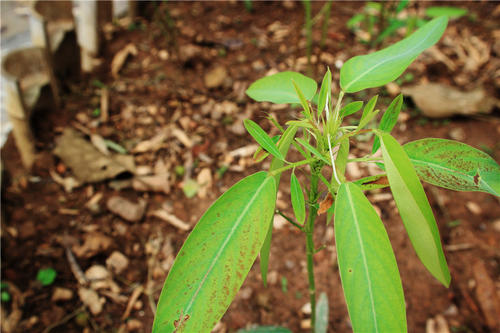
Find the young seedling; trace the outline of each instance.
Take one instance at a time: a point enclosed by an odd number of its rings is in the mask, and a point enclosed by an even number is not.
[[[262,279],[266,282],[276,196],[281,174],[291,169],[291,200],[295,219],[288,218],[292,224],[304,233],[310,296],[312,332],[326,332],[327,298],[321,295],[317,307],[313,260],[316,250],[313,233],[319,212],[328,211],[328,224],[333,216],[339,271],[349,314],[354,332],[405,332],[407,328],[404,296],[397,265],[384,225],[363,192],[389,186],[412,244],[423,264],[432,275],[446,287],[450,284],[450,276],[435,219],[420,180],[445,188],[462,191],[481,191],[500,196],[500,166],[486,154],[462,143],[441,139],[421,139],[401,146],[390,133],[396,122],[402,106],[402,96],[397,96],[385,111],[377,128],[364,128],[379,113],[376,95],[363,107],[363,102],[358,101],[342,106],[343,96],[365,89],[382,86],[398,78],[418,55],[439,40],[447,25],[446,16],[431,21],[407,38],[381,51],[352,58],[340,70],[340,91],[334,102],[331,91],[332,76],[329,69],[324,77],[315,107],[311,102],[317,91],[316,82],[298,73],[284,72],[260,79],[249,87],[247,94],[255,100],[277,103],[300,103],[303,109],[300,117],[277,126],[281,132],[277,142],[268,136],[254,121],[245,120],[247,130],[272,160],[268,171],[260,171],[241,180],[224,193],[204,214],[183,245],[169,273],[160,297],[153,327],[153,332],[209,332],[220,319],[237,293],[259,253]],[[347,182],[345,175],[346,164],[359,162],[376,163],[382,170],[378,175]],[[365,133],[376,134],[371,154],[349,159],[350,141]],[[293,171],[309,165],[309,182],[305,198],[300,182]],[[345,126],[342,120],[363,109],[358,126]],[[291,144],[303,156],[302,160],[291,162],[287,158]],[[328,193],[326,201],[319,203],[321,182]],[[332,174],[326,179],[325,171]],[[380,149],[381,156],[375,154]]]

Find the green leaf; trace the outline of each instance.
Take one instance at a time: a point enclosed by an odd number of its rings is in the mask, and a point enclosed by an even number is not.
[[[290,181],[291,201],[293,209],[297,222],[301,225],[303,225],[305,220],[305,201],[303,192],[299,182],[297,178],[293,172],[292,172]]]
[[[341,117],[345,117],[357,112],[358,111],[362,108],[363,104],[363,102],[361,101],[354,101],[356,102],[352,102],[343,107],[340,111],[340,115]]]
[[[433,138],[428,138],[406,143],[404,148],[410,159],[420,179],[434,185],[458,191],[480,191],[490,193],[500,197],[500,188],[497,183],[500,183],[500,166],[487,154],[479,150],[460,142],[450,140]]]
[[[273,221],[273,217],[272,215],[268,223],[268,229],[266,237],[260,251],[260,265],[262,281],[264,286],[267,286],[267,276],[271,242],[272,241]],[[288,152],[291,142],[292,144],[298,128],[294,126],[291,126],[286,129],[282,135],[278,144],[278,148],[283,155],[286,156]],[[283,166],[284,162],[276,158],[273,158],[269,169],[270,172],[280,168]],[[281,173],[275,174],[276,191],[279,187]]]
[[[335,237],[340,275],[349,314],[354,332],[406,332],[407,327],[406,320],[404,296],[397,265],[390,242],[382,222],[374,209],[359,187],[352,183],[341,183],[335,203]]]
[[[241,329],[236,332],[238,333],[290,333],[292,332],[288,329],[283,327],[275,326],[259,326],[254,328],[248,329]]]
[[[379,129],[385,132],[390,133],[393,128],[397,122],[398,117],[401,110],[402,105],[403,101],[403,96],[404,95],[400,94],[393,100],[383,115],[379,125]],[[380,142],[378,136],[375,136],[373,145],[372,150],[372,155],[378,150],[380,146]]]
[[[318,118],[319,120],[325,108],[327,100],[331,100],[331,87],[332,77],[329,67],[328,69],[324,76],[321,87],[318,100],[318,108],[317,110]]]
[[[158,303],[158,307],[153,326],[153,332],[209,332],[220,319],[237,293],[257,256],[266,236],[270,219],[274,211],[276,188],[274,177],[269,177],[266,172],[259,172],[241,180],[221,196],[204,214],[185,242],[178,254],[166,280]]]
[[[263,152],[263,149],[260,145],[254,153],[253,158],[254,159],[256,163],[258,163],[265,159],[268,155],[269,157],[269,153],[265,152]],[[281,136],[282,135],[277,135],[271,138],[274,144],[277,144]]]
[[[311,117],[311,113],[309,105],[307,100],[304,95],[300,89],[300,88],[292,78],[292,83],[294,87],[296,93],[299,98],[300,102],[301,105],[304,111],[306,116],[308,119],[312,119]]]
[[[426,16],[433,17],[448,16],[446,17],[453,18],[458,18],[463,16],[467,14],[468,11],[466,9],[455,7],[428,7],[425,11]]]
[[[408,37],[382,50],[367,55],[357,56],[350,59],[342,66],[340,73],[340,83],[341,87],[345,92],[352,93],[365,89],[384,85],[396,79],[415,59],[419,54],[437,42],[443,34],[447,24],[447,17],[439,17],[431,21]]]
[[[314,333],[327,333],[329,314],[328,299],[326,293],[322,292],[319,297],[318,301],[316,305],[316,312],[315,329]]]
[[[8,291],[1,291],[1,302],[9,302],[11,300],[11,296]]]
[[[364,123],[366,124],[365,119],[371,115],[372,114],[375,107],[378,99],[378,95],[375,95],[370,99],[364,108],[363,111],[360,121],[359,126],[359,128],[362,128],[361,124]]]
[[[291,80],[295,81],[307,100],[310,100],[314,95],[317,89],[317,85],[314,80],[296,72],[286,71],[269,76],[260,79],[251,84],[249,88],[246,90],[246,94],[253,99],[260,102],[266,101],[279,104],[282,103],[300,103],[300,100],[297,95]]]
[[[309,143],[304,140],[300,138],[296,138],[296,142],[297,141],[301,144],[309,151],[328,165],[331,165],[331,162],[324,156],[315,148],[309,144]]]
[[[335,158],[335,163],[337,174],[342,183],[343,182],[345,181],[345,171],[347,163],[350,145],[349,140],[349,138],[344,138],[340,143],[339,148],[336,159]]]
[[[410,160],[404,150],[394,138],[390,134],[383,132],[376,132],[381,141],[382,153],[389,183],[397,206],[410,239],[415,250],[418,256],[424,265],[434,277],[440,281],[443,285],[448,286],[451,278],[441,244],[438,228],[432,211],[424,191]]]
[[[252,137],[267,151],[280,160],[284,160],[282,155],[272,140],[262,128],[256,123],[249,119],[244,119],[244,125],[247,130]]]
[[[43,285],[41,286],[47,286],[51,285],[54,281],[57,275],[57,272],[52,268],[44,268],[46,269],[41,269],[38,271],[36,279]]]
[[[291,120],[286,122],[286,125],[300,127],[305,128],[314,129],[314,127],[309,120],[305,119],[301,120]]]
[[[186,197],[189,198],[189,199],[194,197],[198,192],[200,188],[200,185],[194,180],[190,178],[189,178],[182,182],[182,189]]]

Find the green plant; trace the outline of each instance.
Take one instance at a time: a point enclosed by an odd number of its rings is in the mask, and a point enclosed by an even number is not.
[[[51,285],[54,281],[57,275],[57,272],[52,268],[44,268],[46,269],[41,269],[38,271],[36,279],[43,285],[41,286],[47,286]]]
[[[407,8],[410,2],[409,0],[401,0],[396,2],[367,2],[363,8],[361,13],[354,15],[347,23],[347,27],[354,31],[358,31],[362,30],[366,32],[361,39],[364,42],[369,43],[373,46],[380,44],[388,37],[393,35],[399,29],[405,27],[407,36],[413,32],[417,28],[422,26],[430,20],[414,15],[410,14],[403,18],[398,17],[400,13]],[[425,16],[431,18],[446,16],[451,19],[455,19],[464,16],[469,12],[465,9],[454,7],[437,6],[439,7],[428,7],[425,11]]]
[[[269,171],[260,171],[241,180],[224,193],[204,214],[181,248],[166,280],[160,297],[153,327],[153,332],[209,332],[222,316],[235,296],[259,253],[262,281],[266,284],[276,196],[281,174],[291,169],[291,200],[295,218],[285,218],[303,233],[305,238],[312,327],[313,332],[324,332],[328,309],[326,297],[321,296],[317,306],[313,261],[313,255],[321,249],[315,247],[313,234],[319,209],[326,210],[325,204],[319,202],[321,186],[332,204],[328,211],[327,224],[335,214],[335,237],[340,275],[353,330],[357,332],[406,332],[405,302],[397,265],[387,234],[381,220],[363,192],[378,188],[390,187],[409,237],[418,256],[430,273],[445,286],[449,286],[450,278],[436,222],[419,179],[435,185],[455,190],[480,191],[500,195],[500,166],[487,154],[461,143],[442,139],[421,139],[402,146],[390,135],[402,106],[402,95],[397,96],[385,111],[377,128],[369,129],[364,128],[379,112],[376,108],[377,96],[372,97],[367,104],[358,100],[342,106],[343,95],[365,89],[382,86],[396,79],[421,52],[438,41],[446,28],[448,18],[441,17],[433,20],[407,38],[383,50],[366,55],[353,57],[340,70],[340,92],[334,104],[331,91],[332,75],[328,69],[323,79],[315,107],[310,103],[317,90],[316,82],[298,73],[284,72],[260,79],[248,87],[247,94],[255,100],[277,103],[300,103],[303,109],[299,119],[287,121],[285,129],[275,119],[270,120],[282,132],[277,143],[257,124],[249,119],[244,122],[246,129],[272,159]],[[378,163],[382,174],[347,182],[344,175],[347,164],[359,162]],[[349,158],[350,140],[369,132],[376,134],[371,154],[356,158]],[[309,184],[306,198],[294,170],[309,165]],[[363,109],[358,125],[343,125],[343,120]],[[293,145],[302,156],[302,161],[287,161],[289,148]],[[373,155],[380,149],[383,156]],[[323,173],[330,171],[330,180]]]

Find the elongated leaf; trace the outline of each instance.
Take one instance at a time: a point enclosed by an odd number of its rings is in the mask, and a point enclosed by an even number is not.
[[[468,11],[465,9],[457,7],[445,7],[440,6],[438,7],[430,7],[426,8],[425,12],[427,16],[432,17],[446,16],[450,18],[458,18],[467,14]]]
[[[290,333],[292,332],[288,329],[283,327],[275,326],[259,326],[254,328],[248,329],[241,329],[236,332],[238,333]]]
[[[292,171],[290,182],[291,200],[292,206],[297,222],[301,225],[303,225],[305,220],[305,201],[303,192],[299,182],[297,178]]]
[[[346,168],[349,151],[350,146],[348,137],[340,142],[340,144],[339,148],[335,162],[337,174],[341,182],[345,182],[345,170]]]
[[[332,77],[329,67],[328,69],[324,76],[319,94],[318,103],[318,120],[321,116],[321,115],[325,108],[327,100],[331,100],[331,87]]]
[[[306,116],[306,118],[311,119],[311,113],[310,108],[308,102],[297,83],[292,79],[292,83],[296,92],[297,96],[299,97],[300,103],[302,106]]]
[[[309,151],[314,155],[319,158],[326,163],[326,164],[331,165],[331,162],[324,156],[315,148],[309,144],[309,143],[304,140],[300,138],[296,138],[296,142],[297,141],[301,144]]]
[[[272,239],[273,221],[273,217],[272,215],[268,223],[268,229],[265,240],[261,248],[260,253],[260,263],[261,275],[264,286],[267,286],[267,277],[270,249]],[[287,155],[290,145],[293,141],[298,128],[294,126],[289,126],[282,135],[278,144],[278,148],[284,157]],[[270,167],[269,171],[272,171],[282,167],[284,163],[281,159],[273,158]],[[281,172],[275,176],[276,192],[279,187]]]
[[[364,108],[363,111],[360,121],[360,125],[362,124],[367,117],[371,115],[376,105],[378,99],[378,95],[375,95],[370,99]]]
[[[281,153],[276,146],[273,141],[261,127],[256,123],[249,119],[244,119],[244,125],[247,130],[250,134],[263,148],[274,156],[279,159],[284,160],[284,158]]]
[[[297,127],[301,127],[305,128],[314,129],[314,127],[309,120],[305,119],[301,120],[291,120],[287,122],[286,121],[286,125],[292,125]]]
[[[295,91],[292,81],[293,79],[302,92],[307,100],[309,100],[314,96],[318,86],[314,80],[296,72],[286,71],[259,79],[250,85],[246,92],[248,96],[257,101],[261,102],[266,101],[279,104],[280,103],[301,103]]]
[[[400,94],[393,100],[383,115],[379,125],[379,129],[388,133],[390,133],[397,122],[398,117],[401,110],[402,105],[403,101],[403,96],[404,95]],[[378,136],[375,136],[373,145],[372,150],[372,155],[378,150],[380,146],[380,142]]]
[[[253,158],[257,164],[263,160],[268,156],[269,156],[269,153],[265,152],[263,152],[263,149],[260,145],[254,153]],[[277,135],[271,138],[274,144],[277,144],[281,136],[282,135]]]
[[[335,206],[335,237],[340,275],[346,301],[354,332],[406,332],[406,325],[405,302],[397,264],[386,232],[382,222],[374,209],[359,187],[352,183],[342,183],[339,189]]]
[[[450,275],[442,248],[438,228],[432,211],[424,191],[410,160],[404,150],[394,138],[390,134],[383,132],[377,132],[380,138],[384,163],[391,190],[408,234],[414,248],[418,256],[424,265],[434,277],[440,281],[443,285],[448,286],[450,282]]]
[[[500,197],[500,189],[497,184],[500,183],[500,166],[487,154],[479,150],[460,142],[450,140],[433,138],[428,138],[406,143],[404,148],[410,159],[420,179],[437,186],[459,191],[480,191],[490,193]]]
[[[345,117],[357,112],[358,111],[362,108],[363,104],[363,102],[361,101],[356,101],[348,104],[341,109],[340,114],[341,117]]]
[[[328,325],[329,313],[328,299],[326,293],[322,292],[319,297],[318,301],[316,305],[316,312],[315,329],[314,333],[326,333],[327,331]]]
[[[447,23],[446,17],[440,17],[432,20],[407,38],[384,49],[367,55],[357,56],[350,59],[342,66],[340,73],[340,83],[341,87],[345,92],[352,93],[365,89],[384,85],[396,79],[413,61],[423,51],[436,43],[442,35],[446,27]]]
[[[209,332],[220,319],[237,293],[257,256],[266,236],[269,222],[274,210],[276,191],[275,179],[264,172],[258,172],[237,183],[221,196],[204,214],[185,242],[176,258],[164,285],[160,298],[153,326],[153,332],[173,332],[177,326],[176,332]]]

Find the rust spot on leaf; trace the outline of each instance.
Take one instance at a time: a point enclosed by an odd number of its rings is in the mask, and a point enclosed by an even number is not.
[[[479,183],[479,179],[480,177],[478,173],[476,173],[476,175],[474,177],[474,182],[477,186]]]

